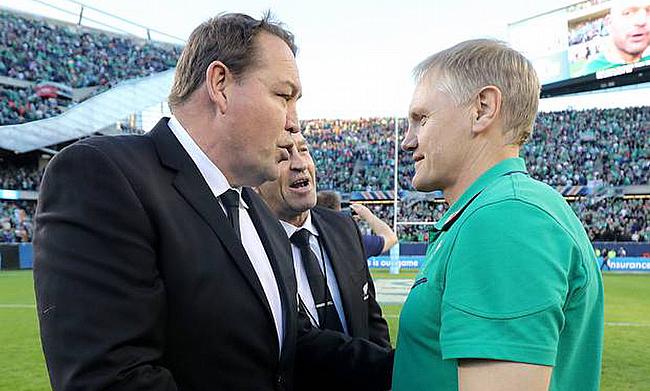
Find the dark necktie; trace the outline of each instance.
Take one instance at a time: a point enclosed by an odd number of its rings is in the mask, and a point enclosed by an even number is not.
[[[291,236],[290,241],[298,247],[300,251],[303,266],[305,270],[317,311],[321,328],[326,329],[343,332],[343,328],[339,317],[333,302],[332,297],[328,288],[327,282],[316,257],[309,245],[309,240],[311,233],[306,229],[300,229]]]
[[[239,221],[239,194],[236,190],[230,189],[221,195],[220,198],[227,212],[228,219],[237,236],[241,242],[241,237]]]

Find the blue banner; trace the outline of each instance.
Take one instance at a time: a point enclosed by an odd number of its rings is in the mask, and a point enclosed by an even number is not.
[[[610,259],[603,265],[603,258],[599,259],[599,263],[601,271],[610,271],[633,272],[650,272],[650,258],[630,257],[617,257]]]
[[[607,261],[604,266],[602,258],[598,259],[599,266],[601,270],[606,271],[633,272],[650,272],[650,258],[634,257],[615,257]],[[418,269],[422,266],[425,257],[413,255],[407,256],[402,255],[400,258],[400,268],[405,269]],[[388,269],[391,265],[391,261],[389,256],[377,256],[368,259],[368,267],[372,269]]]
[[[399,261],[400,265],[400,269],[419,269],[424,261],[424,256],[400,256]],[[368,258],[368,267],[376,269],[379,268],[388,269],[391,265],[391,261],[390,256],[379,256],[375,257]]]

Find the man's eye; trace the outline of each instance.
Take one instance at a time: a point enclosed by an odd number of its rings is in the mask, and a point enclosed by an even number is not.
[[[279,96],[283,98],[287,101],[291,100],[292,99],[292,95],[286,94],[276,94]]]

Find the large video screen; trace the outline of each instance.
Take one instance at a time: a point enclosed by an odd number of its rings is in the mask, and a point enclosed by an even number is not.
[[[601,1],[586,1],[510,24],[508,29],[509,41],[513,47],[523,52],[533,63],[543,84],[551,83],[593,74],[599,79],[631,72],[636,69],[650,64],[650,0],[610,0]]]

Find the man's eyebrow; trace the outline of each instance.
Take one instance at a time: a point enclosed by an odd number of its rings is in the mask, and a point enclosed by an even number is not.
[[[298,86],[291,81],[287,80],[278,83],[279,86],[287,86],[292,90],[291,95],[296,96],[298,100],[302,95],[302,91],[298,88]]]
[[[408,112],[409,117],[411,118],[424,115],[426,112],[426,111],[423,107],[417,106],[413,106],[415,107],[410,108]]]

